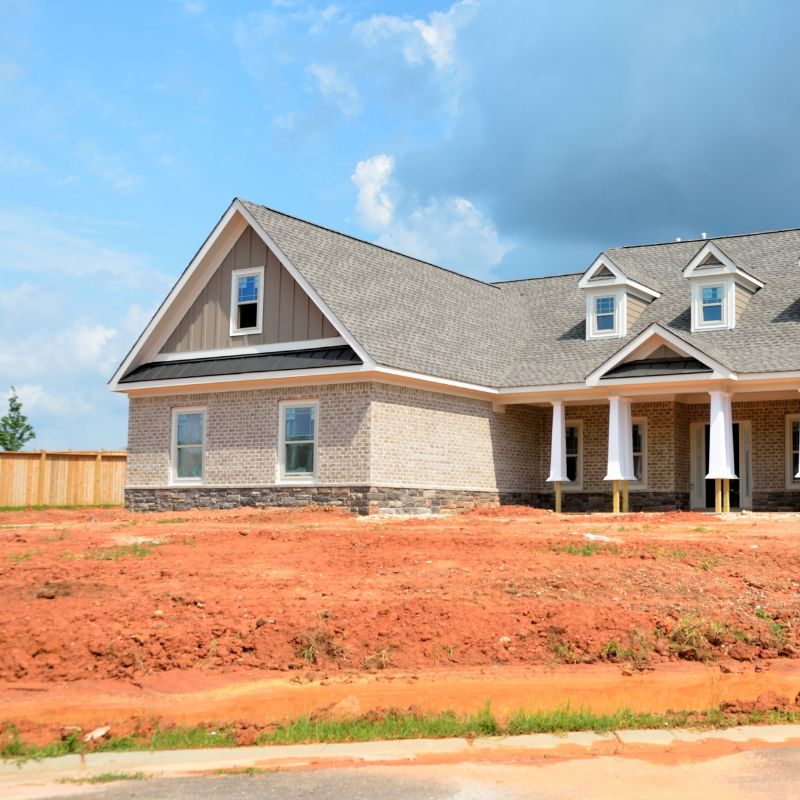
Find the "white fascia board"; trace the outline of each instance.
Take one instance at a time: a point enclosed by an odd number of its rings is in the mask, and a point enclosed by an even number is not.
[[[490,395],[497,395],[502,391],[497,388],[450,379],[389,367],[378,365],[374,365],[372,369],[378,374],[388,375],[418,381],[434,384],[449,388],[460,389]]]
[[[601,254],[586,271],[578,282],[579,289],[594,290],[601,290],[610,286],[624,286],[634,290],[644,295],[644,299],[654,300],[660,297],[661,293],[628,277],[620,267],[606,254]],[[592,275],[601,267],[605,267],[614,275],[613,279],[592,281]]]
[[[684,269],[683,273],[686,278],[714,277],[724,275],[735,275],[743,282],[755,289],[763,288],[764,283],[754,276],[741,268],[712,241],[707,242],[699,251]],[[722,265],[703,269],[699,267],[708,255],[713,255]]]
[[[109,387],[112,391],[117,389],[119,380],[125,373],[144,347],[183,289],[222,233],[228,226],[238,210],[236,206],[237,200],[234,200],[176,282],[130,350],[108,383]]]
[[[172,380],[158,380],[122,383],[114,391],[123,392],[143,390],[157,391],[161,389],[190,387],[200,391],[216,391],[227,384],[236,383],[267,383],[288,378],[296,378],[300,380],[308,377],[319,378],[336,378],[336,376],[362,373],[370,370],[363,365],[347,367],[287,370],[253,373],[243,373],[228,375],[176,379]]]
[[[374,367],[375,363],[352,335],[302,274],[291,262],[286,255],[239,199],[235,198],[232,206],[238,211],[256,232],[269,249],[273,252],[280,262],[322,312],[330,321],[353,349],[367,367]]]
[[[724,378],[735,378],[734,372],[727,367],[657,323],[652,324],[587,376],[586,386],[595,386],[599,385],[600,378],[608,371],[622,362],[639,347],[655,336],[659,337],[676,349],[700,361]],[[628,381],[636,380],[631,377]]]
[[[237,347],[163,354],[158,354],[157,358],[158,362],[166,362],[238,356],[270,353],[288,351],[299,351],[339,346],[347,343],[343,337],[331,337],[322,339],[281,342],[272,344]]]

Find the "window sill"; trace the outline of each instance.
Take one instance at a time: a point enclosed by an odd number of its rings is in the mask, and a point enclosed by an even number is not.
[[[257,335],[262,333],[262,327],[255,327],[257,328],[252,328],[237,330],[231,330],[229,335],[232,337],[238,336]]]
[[[286,486],[298,485],[302,486],[315,485],[317,484],[316,476],[310,475],[310,476],[284,477],[278,478],[277,485]]]

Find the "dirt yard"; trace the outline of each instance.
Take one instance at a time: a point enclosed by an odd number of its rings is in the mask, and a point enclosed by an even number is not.
[[[494,675],[530,667],[570,671],[592,663],[626,674],[699,661],[730,673],[799,657],[800,643],[800,519],[790,516],[732,516],[727,519],[696,513],[566,516],[519,507],[432,519],[358,519],[334,510],[244,510],[136,515],[117,509],[0,512],[0,691],[46,690],[88,680],[140,685],[156,676],[179,682],[182,692],[213,678],[221,685],[225,675],[330,681],[426,673],[452,677],[490,668]]]

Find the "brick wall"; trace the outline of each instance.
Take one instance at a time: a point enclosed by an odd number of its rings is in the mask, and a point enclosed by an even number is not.
[[[170,480],[170,461],[172,408],[195,405],[207,407],[205,483],[216,486],[261,486],[275,483],[277,471],[278,409],[280,400],[315,399],[319,401],[317,469],[319,482],[323,484],[369,484],[370,431],[369,426],[369,382],[297,388],[264,389],[176,396],[132,397],[130,401],[129,430],[128,485],[146,487],[167,486]]]
[[[510,407],[503,413],[493,412],[491,402],[384,384],[375,384],[372,393],[371,422],[372,438],[371,477],[373,484],[415,487],[455,488],[482,491],[498,489],[505,492],[529,492],[542,486],[541,456],[544,409],[533,407]]]

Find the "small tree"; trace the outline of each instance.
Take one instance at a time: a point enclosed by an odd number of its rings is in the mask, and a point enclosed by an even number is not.
[[[29,441],[35,438],[35,433],[31,425],[27,421],[27,417],[21,412],[22,404],[17,395],[15,388],[12,385],[8,405],[8,413],[0,419],[0,448],[6,451],[18,451]]]

